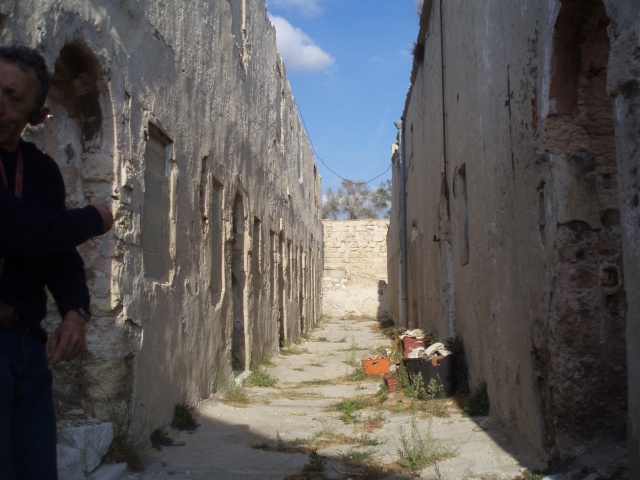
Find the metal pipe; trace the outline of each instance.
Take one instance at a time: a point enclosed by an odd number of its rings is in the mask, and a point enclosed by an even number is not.
[[[404,136],[405,132],[404,125],[404,119],[402,118],[394,123],[399,132],[399,177],[400,181],[399,185],[400,207],[400,237],[401,259],[401,316],[400,321],[402,326],[409,327],[407,301],[408,297],[407,292],[407,254],[406,215],[405,166],[405,160],[404,149],[405,143]]]

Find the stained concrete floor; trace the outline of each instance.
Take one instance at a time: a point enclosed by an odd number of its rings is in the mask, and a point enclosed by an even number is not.
[[[346,423],[340,418],[341,413],[331,407],[346,399],[371,398],[384,386],[380,377],[367,377],[359,381],[347,381],[347,376],[354,373],[362,357],[367,357],[380,348],[390,347],[391,340],[378,333],[376,320],[324,319],[318,327],[309,333],[309,338],[274,357],[264,371],[278,380],[273,387],[243,387],[250,402],[243,407],[222,402],[223,393],[202,403],[194,412],[200,427],[192,433],[172,431],[176,443],[184,442],[183,446],[163,447],[161,451],[152,450],[147,457],[145,471],[128,477],[141,480],[197,479],[209,480],[305,478],[300,472],[312,461],[307,449],[315,447],[325,465],[324,476],[308,478],[356,479],[365,478],[461,480],[515,479],[531,464],[509,441],[505,433],[492,423],[489,417],[470,418],[463,415],[455,401],[447,400],[446,405],[412,401],[399,392],[390,393],[384,402],[354,413],[354,422]],[[422,439],[447,452],[449,456],[432,465],[412,472],[399,466],[400,451],[406,452],[401,439],[403,435],[409,439],[409,445],[417,445],[412,430],[412,421]],[[353,464],[344,463],[344,458],[375,460],[380,468],[367,476]],[[430,413],[435,408],[448,410],[448,416],[435,416]]]

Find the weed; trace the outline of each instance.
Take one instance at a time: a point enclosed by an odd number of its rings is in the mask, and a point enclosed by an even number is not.
[[[415,375],[411,378],[408,371],[404,365],[401,365],[397,370],[398,386],[402,389],[405,396],[409,398],[424,398],[426,394],[423,384],[422,375]]]
[[[361,382],[369,378],[368,377],[361,365],[356,365],[353,372],[340,379],[335,381],[343,381],[349,383]]]
[[[341,456],[341,460],[346,463],[354,465],[360,465],[370,460],[372,456],[372,452],[368,451],[363,451],[351,450]]]
[[[247,379],[246,383],[248,386],[265,387],[271,387],[277,384],[278,379],[267,372],[263,368],[259,368],[253,371]]]
[[[304,466],[303,470],[306,472],[317,472],[319,473],[324,472],[326,463],[317,453],[317,449],[312,449],[309,453],[309,462]]]
[[[302,367],[294,367],[293,370],[296,371],[304,371],[304,368]]]
[[[137,444],[133,441],[129,439],[124,435],[118,435],[114,437],[107,454],[108,461],[114,463],[127,463],[129,468],[133,471],[142,471],[144,468],[143,459],[141,453],[144,447]]]
[[[314,386],[319,386],[330,385],[334,383],[334,382],[330,380],[315,379],[313,380],[309,380],[301,382],[300,385],[307,386],[313,385]]]
[[[490,412],[490,406],[487,388],[487,384],[483,382],[468,399],[466,406],[464,408],[464,413],[468,416],[472,417],[477,416],[487,416]]]
[[[386,318],[388,319],[383,319],[379,320],[379,329],[384,330],[395,326],[395,321],[391,318]]]
[[[445,417],[449,415],[449,411],[446,393],[445,394],[444,386],[440,382],[433,378],[431,378],[427,386],[426,393],[429,402],[431,413],[436,416]]]
[[[285,347],[280,350],[280,354],[285,356],[292,355],[298,355],[303,354],[308,352],[308,350],[303,348],[292,347],[288,346],[290,347]]]
[[[322,363],[318,362],[312,362],[314,363],[310,363],[309,365],[315,367],[323,367],[324,365]]]
[[[194,431],[199,425],[193,416],[193,408],[183,403],[184,404],[178,404],[175,406],[173,419],[170,426],[179,430]]]
[[[419,431],[416,417],[412,415],[411,424],[411,432],[409,436],[401,429],[401,440],[402,448],[397,450],[400,456],[400,463],[405,467],[415,471],[440,459],[452,456],[452,452],[438,445],[431,434],[431,420],[429,423],[427,431],[423,433]]]
[[[514,479],[515,480],[541,480],[546,476],[542,473],[537,472],[533,472],[528,469],[524,470],[522,474]]]
[[[234,383],[234,384],[228,387],[224,393],[224,395],[220,397],[220,401],[226,404],[234,406],[245,407],[251,402],[244,388]]]
[[[162,446],[184,446],[186,442],[176,442],[169,436],[164,428],[158,428],[151,433],[150,438],[151,443],[153,448],[160,451],[162,448]]]
[[[346,337],[344,337],[336,341],[336,343],[346,343],[347,341]]]
[[[310,400],[317,399],[321,399],[326,398],[321,394],[307,391],[303,391],[292,389],[288,390],[284,390],[275,392],[271,394],[271,398],[286,398],[290,400],[298,400],[305,399]]]
[[[359,438],[358,442],[357,443],[363,446],[376,446],[381,444],[382,442],[378,439],[370,436],[366,434],[362,434]]]
[[[327,337],[322,336],[317,339],[317,341],[322,342],[328,342],[329,340],[328,341]]]
[[[263,352],[260,358],[259,366],[267,366],[272,365],[271,359],[270,355],[266,352]]]
[[[386,418],[382,412],[378,412],[374,414],[367,416],[363,421],[363,426],[366,431],[370,432],[375,429],[380,428],[385,424]]]
[[[355,416],[356,412],[372,405],[371,397],[360,397],[355,399],[345,399],[338,403],[332,406],[332,409],[341,412],[341,419],[345,424],[354,423],[358,421]]]

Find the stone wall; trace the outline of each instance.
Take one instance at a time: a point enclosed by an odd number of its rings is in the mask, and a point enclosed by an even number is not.
[[[322,314],[339,316],[350,315],[384,318],[388,317],[386,252],[386,237],[389,220],[370,219],[366,220],[323,220],[324,230],[324,266]]]
[[[399,148],[394,155],[393,203],[389,235],[390,313],[394,318],[406,318],[407,324],[435,331],[440,338],[457,337],[464,344],[472,388],[487,382],[492,414],[541,460],[567,462],[577,459],[615,457],[610,448],[624,444],[627,409],[627,367],[629,371],[629,430],[637,459],[638,405],[638,357],[625,351],[625,326],[628,346],[637,343],[638,225],[637,217],[638,141],[637,115],[633,115],[639,93],[637,1],[537,1],[478,3],[424,1],[416,53]],[[403,179],[406,187],[407,299],[401,297],[399,190]]]
[[[194,404],[231,382],[234,375],[253,366],[319,319],[322,270],[322,225],[319,211],[320,179],[306,134],[300,121],[264,1],[226,0],[167,1],[53,0],[10,0],[0,3],[0,22],[2,43],[21,42],[41,51],[54,75],[49,100],[53,116],[27,135],[52,155],[60,165],[68,188],[67,203],[72,206],[95,202],[112,203],[116,221],[114,231],[81,247],[87,266],[94,318],[88,329],[89,352],[79,360],[56,369],[56,401],[60,415],[70,408],[80,408],[97,417],[113,419],[116,425],[142,434],[168,423],[177,403]],[[59,320],[52,309],[49,329]]]

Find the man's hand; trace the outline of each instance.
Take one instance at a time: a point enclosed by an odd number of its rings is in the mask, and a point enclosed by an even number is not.
[[[62,322],[50,337],[48,347],[48,364],[50,369],[54,368],[61,360],[68,361],[73,360],[81,353],[86,350],[86,321],[78,312],[71,310],[65,316]]]
[[[100,214],[102,219],[102,228],[98,234],[103,234],[107,232],[112,228],[113,224],[113,216],[111,211],[109,207],[105,205],[102,204],[92,205]]]

